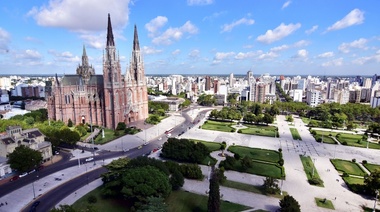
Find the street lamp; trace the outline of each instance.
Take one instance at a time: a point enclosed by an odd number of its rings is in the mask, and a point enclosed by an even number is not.
[[[373,212],[377,211],[376,210],[376,205],[378,197],[379,191],[380,190],[377,190],[375,191],[376,195],[374,205]]]
[[[280,193],[281,197],[283,194],[282,189],[283,183],[283,179],[281,179]]]

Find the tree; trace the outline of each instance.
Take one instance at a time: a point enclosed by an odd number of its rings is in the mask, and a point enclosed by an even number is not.
[[[126,128],[126,124],[123,122],[119,122],[117,125],[116,130],[125,130]]]
[[[263,185],[265,193],[270,194],[274,194],[279,191],[278,182],[278,180],[272,177],[266,177],[264,181],[264,184]]]
[[[280,206],[280,211],[283,212],[300,212],[300,206],[298,202],[291,196],[290,195],[286,195],[283,199],[281,199],[279,204]]]
[[[172,187],[172,190],[177,190],[183,186],[184,182],[184,177],[182,173],[178,170],[175,170],[171,175],[169,180]]]
[[[243,170],[247,170],[247,169],[252,167],[252,162],[251,158],[246,155],[246,156],[243,157],[241,161],[241,163]]]
[[[221,144],[220,149],[222,151],[222,155],[224,158],[224,150],[225,150],[227,145],[225,141],[224,140]]]
[[[380,170],[378,169],[377,169],[369,175],[367,175],[364,177],[364,181],[367,193],[374,195],[376,190],[380,189]]]
[[[139,202],[145,202],[149,196],[167,198],[171,191],[171,187],[168,176],[156,168],[151,166],[145,166],[143,167],[139,167],[130,169],[126,169],[122,177],[122,185],[121,194],[129,199],[135,200]]]
[[[9,162],[11,168],[19,171],[20,172],[26,172],[38,167],[41,163],[43,158],[41,152],[29,148],[29,147],[23,145],[19,145],[21,146],[16,147],[14,151],[8,155],[8,164]]]
[[[212,176],[210,180],[209,190],[208,207],[208,212],[219,212],[220,210],[220,194],[219,181],[216,173],[213,172]]]

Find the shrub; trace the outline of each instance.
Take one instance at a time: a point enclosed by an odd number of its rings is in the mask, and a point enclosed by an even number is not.
[[[235,132],[235,129],[231,129],[231,132]]]
[[[347,145],[347,143],[348,142],[344,141],[343,140],[342,145]]]
[[[313,177],[312,179],[308,180],[308,182],[312,185],[322,185],[323,183],[323,181],[321,179]]]
[[[240,154],[236,153],[234,153],[234,157],[236,160],[240,160],[241,156]]]
[[[125,130],[126,128],[126,124],[123,122],[119,122],[117,126],[116,130]]]
[[[343,172],[342,176],[345,177],[349,177],[349,174],[345,172]]]
[[[282,166],[284,165],[284,160],[282,159],[281,158],[278,162],[279,165]]]
[[[356,161],[356,159],[351,159],[353,160],[351,161],[355,163]]]
[[[120,136],[120,132],[117,130],[114,131],[114,136]]]
[[[277,150],[281,153],[282,152],[282,148],[280,148]]]
[[[242,130],[240,129],[239,128],[238,133],[242,133]]]
[[[178,170],[175,170],[171,175],[169,181],[172,187],[172,190],[177,190],[183,186],[184,182],[184,177],[182,173]]]
[[[185,164],[180,166],[180,171],[185,178],[192,179],[196,179],[201,180],[203,177],[202,172],[200,168],[197,164]]]
[[[321,141],[322,143],[322,138],[320,137],[318,137],[316,141],[320,143]]]
[[[365,164],[367,164],[367,160],[363,160],[362,162],[363,166]]]
[[[70,127],[74,126],[73,125],[73,123],[71,119],[69,119],[68,122],[67,126]]]

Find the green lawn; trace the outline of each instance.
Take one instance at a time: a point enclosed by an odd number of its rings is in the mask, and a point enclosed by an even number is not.
[[[340,134],[339,138],[337,138],[342,144],[345,142],[346,142],[348,146],[352,146],[366,148],[367,146],[367,141],[360,141],[358,144],[358,139],[359,141],[362,137],[362,135],[356,135],[352,134],[340,133]],[[369,148],[374,149],[380,149],[380,145],[377,143],[375,143],[369,142],[368,145]]]
[[[238,132],[243,134],[256,135],[262,136],[275,137],[275,136],[279,137],[279,135],[277,131],[277,127],[273,126],[262,125],[244,124],[247,128],[243,129],[240,129]],[[277,132],[277,136],[276,134]]]
[[[341,172],[345,172],[350,175],[363,176],[365,175],[365,172],[361,169],[359,165],[353,162],[345,160],[337,159],[330,159],[330,160],[336,169]]]
[[[173,191],[169,197],[166,202],[168,206],[168,211],[171,212],[195,212],[193,211],[202,212],[206,212],[207,210],[208,196],[207,197],[205,193],[205,196],[188,192],[182,191]],[[250,209],[250,207],[237,204],[225,201],[221,201],[220,211],[228,212],[232,212],[236,211],[236,212]],[[205,188],[205,192],[207,189],[209,188]]]
[[[297,129],[295,128],[290,128],[291,133],[294,140],[302,140],[301,136],[299,134]]]
[[[249,184],[238,182],[234,181],[226,180],[221,186],[232,188],[236,188],[234,189],[245,191],[259,194],[264,195],[266,195],[264,190],[263,186],[256,186]],[[288,193],[283,191],[283,195],[281,197],[280,193],[279,193],[272,195],[268,195],[274,197],[281,199],[282,197],[288,195],[286,194]]]
[[[358,194],[362,194],[365,189],[364,182],[364,178],[361,178],[349,176],[347,177],[343,177],[343,179],[348,187],[351,191]]]
[[[208,120],[202,125],[202,129],[208,130],[212,130],[226,132],[234,132],[235,130],[235,128],[232,128],[231,125],[235,124],[232,122],[228,122],[216,121]]]
[[[319,179],[321,183],[322,184],[315,184],[318,186],[324,187],[323,182],[320,178],[320,177],[316,168],[315,167],[313,162],[311,158],[308,155],[307,157],[300,155],[300,158],[304,168],[305,173],[310,184],[310,180],[312,180],[314,178]],[[314,176],[313,173],[313,169],[314,171]]]
[[[104,199],[101,197],[100,188],[102,187],[98,187],[81,198],[75,202],[72,206],[77,211],[88,211],[87,209],[90,205],[95,211],[119,212],[132,211],[130,208],[132,206],[129,202],[122,199],[117,200],[113,199]],[[206,196],[196,194],[183,191],[173,191],[170,195],[165,202],[168,206],[168,212],[175,212],[179,211],[183,212],[202,211],[207,212],[207,205],[208,197]],[[250,207],[237,204],[225,201],[221,201],[221,211],[229,212],[232,211],[243,211],[251,208]],[[87,200],[89,195],[93,195],[97,198],[97,202],[93,204],[89,204]]]
[[[315,198],[315,201],[318,207],[320,207],[330,209],[335,210],[333,203],[332,204],[331,200],[328,200],[324,198]]]
[[[319,138],[323,139],[323,143],[336,144],[335,140],[334,140],[330,137],[330,133],[333,137],[334,136],[338,133],[329,131],[324,131],[314,130],[317,134],[317,135],[313,137],[317,140]],[[322,136],[323,134],[323,138]]]
[[[104,129],[104,133],[105,137],[103,139],[102,136],[102,132],[99,132],[99,133],[95,140],[94,139],[95,144],[104,144],[113,140],[124,135],[125,135],[124,130],[118,130],[119,136],[117,136],[115,135],[115,131],[110,129]]]
[[[210,151],[211,152],[220,150],[221,144],[222,143],[215,142],[211,142],[202,140],[190,139],[191,140],[195,142],[200,142],[204,144]]]
[[[367,164],[363,164],[365,168],[367,168],[372,174],[376,169],[380,170],[380,165],[376,164],[375,164],[365,163]]]
[[[302,121],[307,125],[309,124],[310,120],[309,118],[305,117],[301,117]]]
[[[247,156],[246,155],[250,157],[251,159],[256,160],[269,162],[276,163],[280,160],[280,153],[277,151],[264,149],[254,148],[239,146],[230,146],[227,150],[234,153],[238,153],[241,157]]]

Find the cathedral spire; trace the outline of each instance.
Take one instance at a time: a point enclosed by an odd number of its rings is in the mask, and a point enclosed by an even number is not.
[[[83,49],[82,60],[82,65],[84,66],[88,66],[89,65],[88,62],[88,57],[87,57],[85,45],[83,45]]]
[[[134,29],[134,34],[133,47],[133,51],[137,50],[138,51],[140,50],[138,36],[137,30],[137,26],[135,24]]]
[[[85,45],[83,45],[83,55],[81,56],[86,57],[87,57]]]
[[[112,29],[110,14],[108,14],[108,20],[107,35],[107,46],[115,46],[114,41],[114,39]]]

